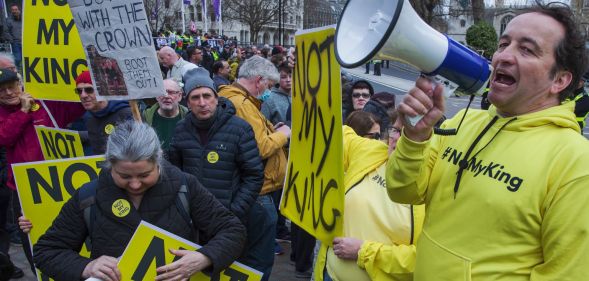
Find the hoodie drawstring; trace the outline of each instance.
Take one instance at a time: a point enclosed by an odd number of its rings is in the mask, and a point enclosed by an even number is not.
[[[486,133],[494,124],[498,120],[498,116],[494,116],[492,120],[490,121],[473,142],[468,149],[466,153],[464,158],[458,162],[459,168],[457,172],[457,175],[454,187],[454,199],[455,199],[458,191],[462,175],[464,171],[468,167],[468,163],[473,159],[493,141],[494,139],[502,130],[505,127],[510,123],[518,119],[514,117],[500,127],[500,128],[490,140],[479,150],[469,159],[469,157],[473,150],[481,139]]]

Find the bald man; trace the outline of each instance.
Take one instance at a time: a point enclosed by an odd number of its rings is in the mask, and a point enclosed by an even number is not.
[[[166,46],[161,48],[158,54],[159,58],[161,62],[168,70],[166,74],[166,78],[172,79],[179,83],[182,83],[184,75],[188,70],[198,68],[198,66],[183,59],[170,47]]]

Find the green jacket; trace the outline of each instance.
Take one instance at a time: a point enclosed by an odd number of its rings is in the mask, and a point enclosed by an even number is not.
[[[160,107],[158,103],[157,103],[152,106],[146,109],[142,114],[142,118],[145,122],[151,126],[152,126],[153,122],[153,117],[159,108]],[[183,105],[179,105],[179,107],[180,115],[183,119],[189,111],[189,109]]]

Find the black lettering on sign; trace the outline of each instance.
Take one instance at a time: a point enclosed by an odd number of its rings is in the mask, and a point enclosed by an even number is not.
[[[126,24],[130,24],[141,21],[146,21],[146,18],[142,17],[141,18],[143,9],[142,10],[143,3],[140,1],[131,3],[124,5],[112,6],[112,9],[118,12],[119,19],[121,23]]]
[[[81,67],[87,67],[87,63],[85,59],[77,59],[73,61],[67,58],[60,58],[24,57],[23,70],[26,82],[31,82],[47,84],[56,84],[60,83],[58,79],[67,84],[71,84],[71,81],[75,81],[75,77],[77,77],[83,68]]]
[[[61,190],[58,171],[56,165],[48,167],[50,178],[51,184],[48,183],[39,173],[36,169],[30,168],[26,169],[27,175],[31,188],[32,195],[34,204],[38,204],[42,203],[39,187],[40,186],[44,189],[55,202],[59,202],[63,201],[63,198]]]
[[[305,221],[309,215],[312,220],[312,227],[316,230],[320,228],[329,232],[335,230],[336,221],[342,214],[341,210],[335,208],[327,209],[325,202],[333,192],[337,193],[339,189],[337,181],[331,175],[327,175],[322,171],[331,152],[331,148],[336,126],[336,120],[342,116],[336,116],[332,108],[335,104],[330,93],[333,83],[331,79],[331,49],[334,43],[334,36],[330,35],[321,42],[303,43],[297,47],[295,69],[293,74],[296,82],[293,86],[293,99],[298,99],[304,108],[296,110],[303,113],[301,118],[292,122],[299,122],[299,126],[294,127],[293,135],[299,141],[311,144],[305,163],[311,163],[312,170],[303,169],[291,162],[287,178],[287,185],[284,192],[283,209],[293,200],[300,221]],[[327,82],[323,75],[328,77]]]
[[[66,134],[65,136],[57,131],[54,135],[51,131],[40,131],[41,135],[45,148],[46,152],[51,155],[55,159],[63,159],[68,158],[79,157],[74,145],[75,137],[72,135]]]
[[[54,0],[52,1],[55,5],[59,6],[62,6],[67,5],[67,0]],[[50,5],[49,0],[41,0],[41,1],[44,6],[48,6]],[[37,6],[37,0],[32,0],[32,6]]]
[[[153,261],[155,259],[156,268],[165,265],[165,255],[164,240],[158,237],[154,236],[140,261],[131,278],[131,280],[144,280],[145,275]]]
[[[223,271],[223,275],[230,277],[229,281],[244,281],[248,280],[248,275],[244,273],[230,267]]]
[[[72,180],[74,176],[79,179],[80,175],[75,176],[75,174],[79,172],[83,172],[89,178],[87,182],[91,181],[99,177],[95,169],[84,163],[75,163],[67,167],[63,175],[63,184],[66,191],[71,195],[73,195],[74,191],[82,185],[74,187]]]
[[[84,163],[74,163],[67,167],[63,175],[59,174],[56,166],[49,166],[48,168],[50,184],[35,168],[30,168],[26,169],[27,176],[29,181],[34,204],[38,204],[42,203],[40,192],[40,187],[45,190],[48,195],[56,202],[60,202],[63,201],[63,196],[60,182],[63,182],[64,187],[70,196],[80,186],[74,186],[72,180],[77,172],[84,172],[90,181],[96,179],[98,176],[95,169]],[[59,180],[61,176],[62,181]]]
[[[105,52],[111,50],[125,49],[137,47],[151,46],[153,43],[149,29],[149,25],[145,24],[140,27],[136,26],[131,26],[127,28],[117,28],[110,30],[96,32],[94,36],[94,40],[96,43],[96,48],[101,52]]]
[[[69,45],[69,34],[74,26],[74,21],[71,19],[67,25],[64,19],[52,19],[49,27],[44,19],[40,19],[39,24],[37,38],[37,44],[41,45],[44,44],[48,45],[50,44],[57,45],[61,45],[60,38],[60,34],[63,33],[63,45]],[[53,40],[53,43],[49,43]]]
[[[77,13],[75,16],[78,20],[76,21],[79,23],[78,30],[87,30],[97,28],[103,28],[111,26],[110,15],[107,9],[99,8],[101,9],[97,9],[89,10]]]

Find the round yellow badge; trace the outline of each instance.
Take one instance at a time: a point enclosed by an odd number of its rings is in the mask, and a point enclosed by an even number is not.
[[[217,152],[213,151],[212,151],[208,153],[207,158],[208,162],[213,164],[217,162],[219,160],[219,156]]]
[[[31,111],[35,112],[35,111],[39,110],[40,107],[39,104],[35,103],[33,103],[31,107]]]
[[[107,124],[104,129],[105,133],[109,135],[113,133],[112,132],[114,131],[114,125],[110,124]]]
[[[112,211],[115,216],[120,217],[124,217],[129,214],[130,210],[130,204],[127,200],[123,199],[117,199],[112,205]]]

